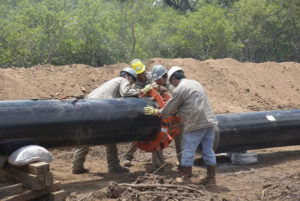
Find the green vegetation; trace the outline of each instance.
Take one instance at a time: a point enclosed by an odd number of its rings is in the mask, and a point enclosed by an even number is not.
[[[0,67],[21,66],[29,67],[38,64],[50,63],[56,65],[82,63],[94,66],[100,66],[120,62],[128,62],[134,58],[145,59],[155,57],[173,58],[180,57],[190,57],[201,60],[211,58],[215,59],[229,57],[242,61],[258,62],[269,61],[293,61],[300,62],[300,1],[296,0],[232,0],[164,1],[145,0],[141,1],[133,0],[84,0],[0,0]]]

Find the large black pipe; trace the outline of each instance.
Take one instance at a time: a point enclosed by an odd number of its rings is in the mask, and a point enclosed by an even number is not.
[[[300,145],[300,110],[288,110],[286,111],[266,111],[246,113],[222,114],[218,114],[217,118],[219,122],[220,138],[219,145],[216,152],[238,151],[250,149],[295,145]]]
[[[154,139],[160,128],[160,118],[153,116],[145,116],[142,109],[147,105],[155,105],[151,99],[127,98],[121,99],[94,99],[72,100],[37,100],[15,101],[0,101],[0,155],[4,140],[29,139],[37,140],[43,147],[51,147],[90,144],[98,145],[112,143],[131,141],[141,141]],[[300,110],[291,110],[289,111],[269,111],[248,113],[226,114],[218,114],[217,118],[219,122],[220,138],[219,146],[216,152],[225,152],[239,149],[249,149],[293,145],[300,145]],[[17,144],[25,144],[22,141]]]
[[[154,102],[147,98],[140,99],[136,98],[122,98],[120,99],[93,99],[71,100],[37,100],[15,101],[0,101],[0,142],[4,140],[13,140],[23,138],[28,139],[35,139],[44,147],[50,147],[65,146],[87,144],[104,144],[129,141],[140,141],[154,139],[160,128],[160,118],[153,116],[145,116],[143,110],[146,105],[153,105]]]

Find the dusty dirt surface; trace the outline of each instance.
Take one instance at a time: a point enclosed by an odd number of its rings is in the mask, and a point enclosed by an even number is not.
[[[218,155],[217,178],[217,185],[208,187],[199,185],[199,180],[205,176],[205,168],[199,154],[197,155],[193,169],[193,177],[190,185],[177,184],[175,178],[181,175],[176,171],[176,153],[173,143],[163,151],[167,164],[154,174],[155,169],[151,168],[151,154],[138,150],[133,161],[133,166],[129,168],[131,173],[119,174],[108,174],[106,165],[105,150],[103,146],[92,146],[85,164],[90,171],[81,175],[72,175],[71,169],[72,154],[76,147],[59,148],[50,150],[55,158],[51,165],[51,169],[56,179],[61,181],[65,190],[69,193],[68,200],[174,200],[288,200],[293,201],[300,200],[300,146],[282,147],[267,149],[249,150],[258,154],[258,163],[240,166],[231,164],[229,159]],[[145,62],[149,72],[154,64],[162,64],[168,68],[174,65],[181,66],[184,70],[187,78],[198,80],[204,87],[215,113],[230,113],[272,110],[300,109],[300,64],[292,62],[276,63],[272,62],[258,63],[241,63],[232,59],[207,60],[203,61],[188,58],[184,59],[171,59],[153,58]],[[99,85],[118,75],[120,70],[128,65],[121,63],[97,68],[79,64],[63,66],[42,65],[29,68],[16,68],[0,69],[0,100],[11,100],[41,98],[57,98],[72,97],[82,93],[88,93]],[[123,143],[118,146],[120,157],[122,163],[124,153],[127,149],[129,143]]]

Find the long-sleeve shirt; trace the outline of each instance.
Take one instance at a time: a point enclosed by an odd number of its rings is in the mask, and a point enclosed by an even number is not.
[[[139,92],[140,91],[136,89],[132,89],[129,81],[126,79],[122,77],[116,77],[104,83],[95,89],[89,94],[88,94],[87,98],[114,98],[125,97],[138,96]]]
[[[181,79],[178,85],[174,90],[172,94],[172,98],[168,100],[164,108],[160,109],[160,113],[165,117],[171,115],[178,108],[178,113],[181,117],[183,126],[183,134],[188,133],[199,129],[211,127],[218,123],[206,95],[204,90],[201,84],[195,80]]]

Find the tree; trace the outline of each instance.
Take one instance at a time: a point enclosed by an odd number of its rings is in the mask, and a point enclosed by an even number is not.
[[[236,41],[241,41],[243,45],[242,50],[235,55],[239,60],[246,61],[252,61],[256,62],[269,60],[274,61],[283,61],[299,59],[299,49],[297,50],[297,45],[299,48],[299,28],[297,28],[296,23],[297,19],[292,4],[288,4],[284,3],[265,0],[241,0],[234,5],[231,11],[228,15],[231,22],[235,30],[234,36]]]
[[[189,12],[194,10],[196,6],[199,1],[200,0],[164,0],[165,4],[166,4],[177,10],[180,10],[184,12]]]

